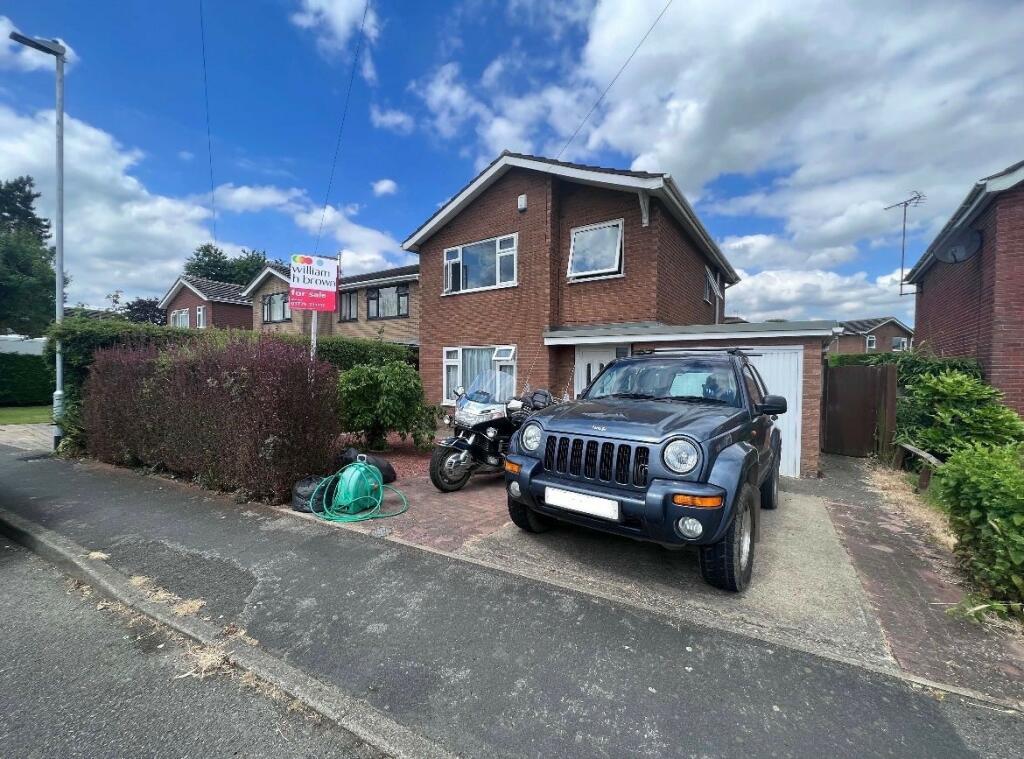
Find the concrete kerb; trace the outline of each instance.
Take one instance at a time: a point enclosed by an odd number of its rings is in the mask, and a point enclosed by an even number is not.
[[[275,686],[362,741],[397,759],[454,759],[456,755],[397,723],[364,701],[346,695],[260,649],[238,641],[226,641],[219,628],[200,619],[175,615],[168,607],[151,601],[123,575],[102,561],[87,558],[88,549],[47,528],[0,508],[0,532],[58,567],[67,574],[89,585],[102,596],[132,608],[153,620],[205,646],[221,646],[229,663]]]
[[[982,692],[917,676],[894,667],[885,666],[863,659],[859,659],[769,633],[750,624],[737,627],[735,620],[726,625],[714,619],[711,612],[703,612],[697,609],[669,611],[640,601],[628,601],[597,588],[582,589],[576,584],[557,576],[525,572],[472,557],[410,542],[394,536],[380,538],[355,530],[342,523],[328,522],[308,513],[298,512],[286,506],[273,506],[272,509],[282,514],[346,530],[371,540],[384,540],[442,556],[529,581],[552,586],[572,592],[597,597],[613,603],[630,605],[670,619],[743,636],[816,656],[825,659],[899,680],[914,686],[957,696],[983,704],[1024,714],[1024,703],[989,695]]]

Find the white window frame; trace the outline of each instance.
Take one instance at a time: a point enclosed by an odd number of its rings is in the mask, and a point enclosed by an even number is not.
[[[892,339],[900,341],[897,345],[891,345],[891,352],[906,352],[909,348],[909,342],[907,337],[898,336]]]
[[[874,334],[870,334],[865,336],[865,346],[866,350],[873,350],[877,349],[877,338]]]
[[[495,370],[500,370],[500,367],[512,367],[512,374],[513,388],[517,387],[517,368],[516,363],[517,345],[467,345],[465,346],[447,346],[442,349],[442,406],[455,406],[455,399],[450,398],[450,390],[454,391],[458,386],[468,384],[462,374],[462,350],[467,349],[482,349],[493,348],[492,360]],[[455,388],[449,388],[447,367],[454,366],[458,367],[458,383]],[[505,351],[510,358],[498,358],[501,351]],[[454,352],[457,356],[453,359],[448,357],[449,352]]]
[[[205,329],[207,325],[206,320],[206,307],[201,305],[196,307],[196,329]]]
[[[442,292],[443,296],[455,295],[518,286],[518,232],[511,234],[496,236],[448,248],[443,251],[443,279]],[[463,264],[463,252],[464,248],[493,241],[495,249],[495,272],[496,284],[479,287],[455,290],[451,290],[451,271],[453,263],[459,263],[460,279],[460,286],[464,271]],[[501,257],[511,257],[513,262],[512,280],[508,282],[500,282],[501,264]],[[513,241],[512,247],[502,250],[501,242],[509,239]],[[457,255],[453,257],[448,257],[453,251]]]
[[[181,328],[190,328],[190,318],[189,309],[178,309],[171,312],[170,326]],[[183,325],[176,323],[178,319],[183,313],[185,324]]]
[[[567,269],[567,278],[571,281],[588,281],[596,279],[624,276],[624,219],[620,218],[589,225],[575,227],[570,230],[570,251]],[[576,234],[580,233],[614,226],[618,226],[617,245],[618,256],[614,267],[573,273],[573,266]]]

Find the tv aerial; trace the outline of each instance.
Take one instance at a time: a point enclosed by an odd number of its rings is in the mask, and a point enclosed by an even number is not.
[[[902,227],[901,250],[901,263],[900,270],[899,295],[902,296],[906,294],[915,294],[917,290],[904,292],[906,227],[907,221],[907,212],[909,207],[917,206],[925,202],[926,196],[922,193],[916,190],[911,192],[910,196],[904,200],[886,207],[882,210],[889,210],[900,207],[902,208]]]

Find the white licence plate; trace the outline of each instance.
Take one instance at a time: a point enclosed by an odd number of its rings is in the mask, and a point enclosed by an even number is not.
[[[619,503],[615,500],[586,495],[551,487],[545,487],[545,504],[610,520],[619,520]]]

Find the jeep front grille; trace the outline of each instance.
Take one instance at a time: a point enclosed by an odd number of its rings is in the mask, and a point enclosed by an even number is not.
[[[552,434],[547,436],[543,458],[544,470],[570,478],[601,481],[620,485],[644,488],[647,484],[650,451],[648,446],[619,443]]]

